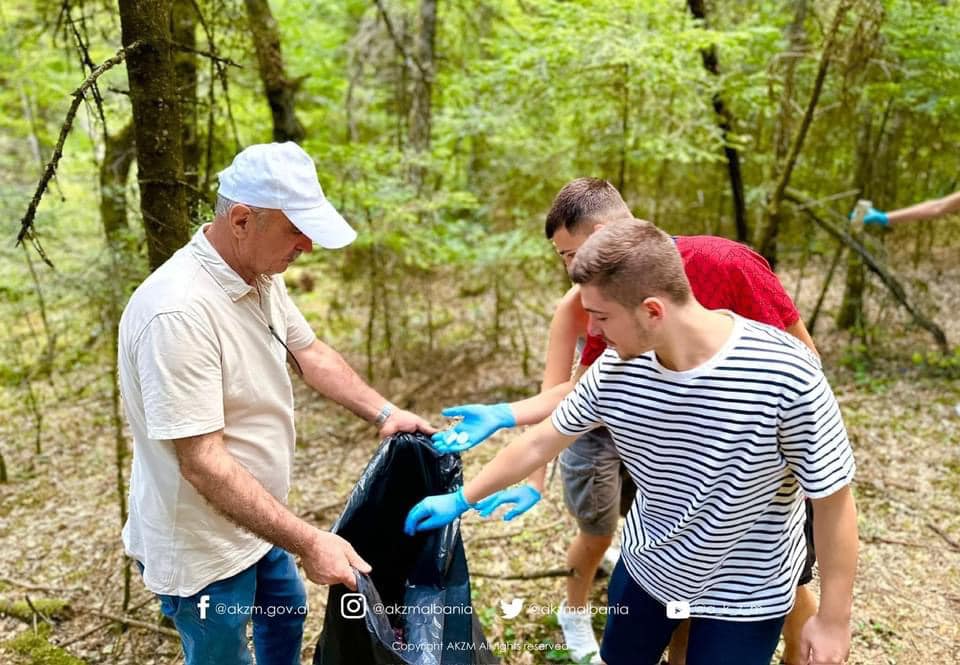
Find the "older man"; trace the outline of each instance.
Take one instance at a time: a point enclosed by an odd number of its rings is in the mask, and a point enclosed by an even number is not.
[[[354,568],[368,573],[368,564],[339,536],[320,530],[294,515],[286,506],[295,441],[292,385],[286,366],[288,362],[311,387],[379,427],[381,437],[399,431],[435,431],[424,419],[396,408],[363,381],[334,349],[319,341],[287,293],[280,273],[315,243],[332,250],[353,242],[356,234],[323,195],[312,159],[295,143],[248,146],[221,174],[215,218],[137,288],[121,317],[119,344],[120,386],[134,441],[129,518],[122,532],[126,553],[138,561],[146,586],[160,598],[163,612],[171,617],[181,637],[186,663],[251,663],[245,629],[252,616],[257,664],[298,664],[306,607],[305,590],[292,555],[299,555],[307,577],[317,583],[354,585]]]

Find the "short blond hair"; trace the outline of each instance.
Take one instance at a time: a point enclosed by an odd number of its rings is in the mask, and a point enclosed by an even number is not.
[[[692,296],[681,258],[673,238],[650,222],[636,219],[629,219],[610,223],[591,235],[577,251],[570,269],[571,280],[576,284],[597,286],[607,296],[622,305],[633,309],[650,296],[664,297],[680,305],[687,303]]]

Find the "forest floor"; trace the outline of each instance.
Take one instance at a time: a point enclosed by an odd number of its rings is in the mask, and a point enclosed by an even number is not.
[[[913,351],[931,347],[927,333],[907,325],[900,309],[876,292],[871,297],[870,356],[858,353],[847,334],[828,331],[841,293],[835,287],[827,296],[824,315],[814,334],[845,417],[859,466],[853,488],[858,502],[861,549],[853,613],[853,648],[849,663],[865,665],[957,663],[960,646],[960,387],[956,366],[950,374],[911,359]],[[177,639],[157,631],[159,606],[134,574],[130,615],[145,625],[120,632],[107,615],[120,614],[123,566],[108,393],[47,406],[43,455],[33,454],[29,420],[11,419],[0,427],[11,482],[0,486],[0,609],[0,663],[113,663],[164,664],[181,662]],[[472,574],[474,604],[490,641],[521,646],[501,651],[505,663],[562,662],[563,654],[550,650],[563,639],[554,617],[537,611],[540,606],[557,606],[563,597],[564,579],[540,575],[563,568],[566,547],[576,528],[563,506],[559,481],[553,481],[540,505],[525,517],[510,523],[469,516],[461,523]],[[373,430],[303,388],[297,390],[299,447],[290,506],[322,528],[329,527],[378,443]],[[533,393],[539,384],[538,366],[524,377],[515,353],[478,348],[422,361],[414,373],[380,386],[383,392],[439,424],[439,409],[455,403],[499,401]],[[929,283],[922,301],[955,344],[960,340],[960,257],[953,249],[914,275],[908,265],[898,273]],[[325,609],[326,588],[308,584],[311,614],[307,621],[303,663],[310,663]],[[512,435],[503,433],[465,455],[466,476],[471,477]],[[799,303],[804,313],[811,312],[823,267],[809,270]],[[66,648],[76,660],[58,655],[39,656],[35,632]],[[501,616],[498,602],[524,598],[526,610],[510,621]],[[605,602],[605,579],[596,580],[592,601],[599,606]],[[799,275],[788,270],[783,280],[793,294]],[[63,599],[66,609],[40,603],[44,599]],[[52,617],[39,619],[26,605],[27,596],[39,612]],[[519,574],[535,576],[522,581],[501,578]],[[531,336],[542,347],[546,331]]]

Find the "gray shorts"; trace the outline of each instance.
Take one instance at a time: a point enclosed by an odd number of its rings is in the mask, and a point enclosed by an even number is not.
[[[603,536],[612,536],[616,533],[619,516],[626,514],[632,503],[636,490],[624,467],[607,428],[598,428],[583,434],[559,456],[565,503],[576,520],[581,531],[590,535]]]

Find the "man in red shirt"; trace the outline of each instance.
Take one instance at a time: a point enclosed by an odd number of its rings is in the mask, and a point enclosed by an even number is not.
[[[567,566],[575,572],[568,578],[566,599],[557,615],[572,658],[579,661],[592,653],[590,663],[599,663],[599,648],[591,626],[587,603],[594,576],[617,528],[622,492],[632,492],[612,440],[604,428],[586,433],[559,456],[566,503],[580,527],[567,552]],[[559,302],[551,322],[545,372],[540,395],[509,404],[459,406],[443,410],[444,415],[464,419],[449,430],[433,436],[439,451],[463,451],[481,442],[501,428],[536,424],[547,418],[588,367],[607,348],[604,339],[587,335],[587,316],[581,303],[578,286],[572,287]],[[727,309],[748,318],[788,331],[816,352],[815,346],[788,294],[762,257],[739,243],[713,236],[675,237],[694,296],[707,309]],[[582,242],[601,225],[633,216],[617,190],[605,180],[582,177],[567,184],[556,197],[547,216],[545,233],[568,268]],[[806,663],[807,657],[800,652],[800,629],[817,608],[815,597],[804,585],[812,578],[813,548],[808,538],[808,564],[800,581],[796,603],[784,626],[786,664]],[[500,505],[514,505],[504,518],[512,520],[538,503],[546,478],[545,468],[530,476],[526,485],[506,489],[481,502],[481,515],[488,516]],[[685,632],[679,628],[670,647],[670,665],[682,665],[685,652]],[[579,339],[587,338],[576,371],[570,375]]]

